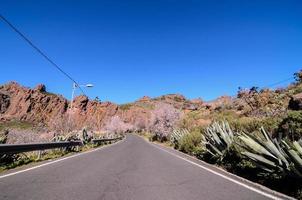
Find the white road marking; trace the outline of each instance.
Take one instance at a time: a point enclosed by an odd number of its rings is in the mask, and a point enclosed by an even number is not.
[[[220,173],[206,167],[196,163],[183,157],[173,153],[167,150],[149,142],[148,143],[150,144],[158,149],[159,149],[167,153],[183,160],[189,163],[205,170],[221,177],[227,180],[237,184],[248,189],[260,194],[269,198],[276,200],[282,200],[282,198],[276,196],[265,192],[256,188],[243,183],[243,182],[238,181]],[[295,200],[295,198],[290,197],[280,193],[279,195],[282,196],[284,196],[284,198]],[[263,189],[270,190],[266,188],[265,188]],[[272,190],[272,192],[276,192],[274,191]],[[251,184],[253,184],[252,181]],[[201,160],[196,160],[199,161]]]
[[[119,144],[124,141],[125,141],[126,138],[124,138],[124,139],[113,144],[107,146],[99,147],[99,148],[88,151],[81,153],[77,153],[77,154],[66,157],[49,162],[39,165],[22,170],[14,172],[0,176],[0,179],[4,178],[18,174],[32,170],[49,165],[66,160],[72,158],[86,154],[97,151],[102,150],[108,147],[115,146],[113,145]]]

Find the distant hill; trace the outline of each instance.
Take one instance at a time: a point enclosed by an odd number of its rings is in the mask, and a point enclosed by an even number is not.
[[[291,84],[287,87],[274,90],[253,88],[240,90],[236,97],[222,96],[211,102],[205,102],[201,99],[188,99],[180,94],[168,94],[153,98],[145,96],[133,102],[120,105],[110,102],[101,102],[97,100],[90,100],[85,96],[77,96],[74,100],[72,110],[70,107],[70,102],[61,95],[59,95],[47,92],[45,85],[40,84],[33,88],[24,87],[14,81],[0,86],[0,123],[15,121],[25,122],[47,127],[51,129],[60,126],[70,126],[74,129],[80,129],[83,127],[89,127],[96,130],[102,130],[104,127],[113,117],[118,116],[123,122],[135,127],[136,130],[145,129],[148,125],[153,109],[161,104],[168,104],[183,113],[180,126],[187,128],[192,128],[207,125],[212,121],[223,118],[229,118],[238,119],[244,117],[253,117],[259,119],[265,117],[276,117],[284,114],[288,108],[298,110],[302,110],[302,84],[299,82]]]
[[[185,112],[199,109],[205,105],[201,99],[190,100],[186,99],[183,95],[175,94],[164,95],[156,98],[150,98],[146,96],[132,103],[118,105],[111,102],[101,102],[94,100],[90,100],[85,96],[77,96],[74,100],[72,110],[70,107],[70,102],[61,95],[59,95],[47,92],[45,85],[40,84],[33,88],[24,87],[16,82],[10,82],[1,86],[0,87],[0,122],[6,122],[15,120],[29,122],[35,124],[43,124],[50,127],[58,120],[71,116],[75,123],[74,123],[79,129],[84,126],[101,129],[113,116],[118,116],[126,123],[136,124],[139,121],[145,121],[147,122],[150,117],[150,113],[155,106],[160,103],[170,104],[175,108]]]

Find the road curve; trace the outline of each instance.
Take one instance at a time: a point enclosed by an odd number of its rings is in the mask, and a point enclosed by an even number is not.
[[[245,187],[218,175],[196,166],[195,161],[187,162],[183,159],[179,159],[181,155],[177,153],[173,156],[175,152],[153,145],[134,135],[128,135],[126,139],[118,144],[88,153],[83,154],[67,159],[13,175],[4,177],[0,177],[0,199],[23,200],[29,199],[34,200],[52,200],[56,199],[61,200],[73,200],[77,199],[90,200],[188,200],[203,199],[207,200],[264,199],[279,199],[274,194],[253,190],[253,186]]]

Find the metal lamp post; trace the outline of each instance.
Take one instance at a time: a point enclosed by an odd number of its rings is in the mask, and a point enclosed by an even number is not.
[[[72,92],[71,100],[71,104],[70,108],[72,109],[73,105],[74,94],[76,89],[79,87],[85,87],[89,88],[93,87],[93,84],[79,85],[78,85],[75,83],[73,83]]]

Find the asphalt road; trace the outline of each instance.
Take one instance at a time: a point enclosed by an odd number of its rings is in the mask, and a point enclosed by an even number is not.
[[[38,200],[50,200],[55,199],[62,200],[66,199],[71,200],[79,199],[88,200],[189,200],[202,199],[209,200],[264,199],[276,199],[279,197],[286,198],[267,190],[228,175],[199,161],[192,159],[173,150],[148,143],[138,136],[128,135],[126,139],[116,144],[91,152],[82,154],[60,161],[53,163],[48,163],[44,166],[29,170],[24,172],[6,176],[0,175],[0,199],[23,200],[29,199]]]

